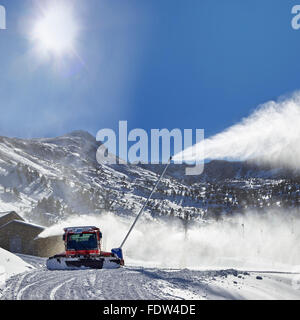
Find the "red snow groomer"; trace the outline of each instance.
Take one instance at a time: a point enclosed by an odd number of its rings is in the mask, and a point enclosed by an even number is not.
[[[100,269],[105,268],[118,268],[124,265],[124,262],[121,248],[113,249],[109,252],[105,252],[101,250],[102,238],[102,234],[99,228],[92,226],[86,226],[84,227],[75,227],[65,228],[64,231],[63,239],[65,246],[65,253],[56,255],[48,259],[46,265],[49,270],[77,269],[86,268]]]

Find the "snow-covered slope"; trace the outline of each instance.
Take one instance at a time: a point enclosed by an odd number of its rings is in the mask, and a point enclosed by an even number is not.
[[[148,268],[129,266],[115,270],[89,270],[67,271],[48,271],[43,265],[46,259],[28,257],[30,263],[34,263],[37,267],[33,272],[17,275],[8,279],[3,293],[2,300],[103,300],[135,300],[152,299],[157,300],[162,299],[179,300],[192,299],[190,300],[233,299],[300,299],[300,293],[294,279],[300,274],[269,272],[250,272],[231,269],[225,270],[209,270],[203,271],[184,269],[170,269]],[[26,255],[21,257],[27,259]]]
[[[99,165],[96,160],[96,151],[99,146],[94,137],[83,131],[76,131],[61,137],[29,140],[1,137],[0,142],[0,211],[15,210],[29,220],[46,226],[73,214],[81,214],[98,213],[104,210],[117,212],[118,214],[133,215],[137,212],[157,179],[158,173],[146,169],[139,166],[129,165]],[[171,190],[182,190],[187,187],[178,180],[167,176],[163,181],[146,211],[164,214],[170,211],[170,208],[178,209],[182,207],[182,194],[180,199],[171,195]],[[164,198],[164,201],[156,201],[155,198],[159,200]]]
[[[161,165],[99,165],[96,160],[96,152],[99,145],[94,137],[85,131],[76,131],[60,137],[37,139],[23,139],[0,137],[0,211],[7,211],[14,210],[31,222],[47,226],[61,220],[77,214],[98,214],[103,211],[112,211],[119,215],[135,215],[143,204],[162,169]],[[290,192],[296,202],[299,194],[299,185],[290,186],[286,181],[282,181],[283,171],[260,167],[243,163],[213,161],[205,165],[205,170],[202,176],[188,177],[184,175],[184,165],[171,165],[165,177],[162,181],[146,209],[145,215],[150,218],[165,217],[179,218],[183,220],[191,219],[200,221],[209,217],[218,217],[220,213],[252,207],[260,207],[280,204],[285,193],[290,201]],[[260,190],[257,195],[256,189]]]
[[[1,297],[4,286],[5,288],[6,282],[9,278],[18,274],[26,272],[34,269],[34,267],[24,261],[19,257],[1,248],[0,249],[0,297]]]
[[[33,266],[29,264],[24,261],[19,257],[12,253],[7,251],[2,248],[0,248],[0,266],[3,272],[8,277],[33,269]]]

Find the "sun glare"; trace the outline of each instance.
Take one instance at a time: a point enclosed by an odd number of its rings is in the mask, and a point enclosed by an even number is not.
[[[56,1],[49,2],[48,6],[39,10],[39,13],[37,18],[33,25],[31,32],[30,37],[34,44],[36,49],[42,54],[47,54],[56,57],[61,57],[74,54],[77,39],[79,31],[79,27],[76,18],[73,7],[68,2],[64,2],[61,0],[60,2]]]

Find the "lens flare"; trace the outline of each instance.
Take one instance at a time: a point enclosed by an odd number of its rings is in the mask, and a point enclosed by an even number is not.
[[[36,51],[42,56],[50,56],[56,58],[60,58],[74,55],[76,50],[76,45],[80,30],[78,18],[76,16],[75,9],[69,1],[50,1],[43,5],[43,7],[38,7],[37,15],[32,24],[30,35],[30,39],[34,45]]]

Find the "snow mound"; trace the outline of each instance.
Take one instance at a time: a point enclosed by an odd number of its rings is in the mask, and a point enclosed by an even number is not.
[[[24,261],[20,258],[16,256],[16,255],[5,250],[1,248],[0,249],[0,287],[4,285],[6,280],[10,277],[14,275],[28,271],[32,269],[34,269],[34,267]]]

